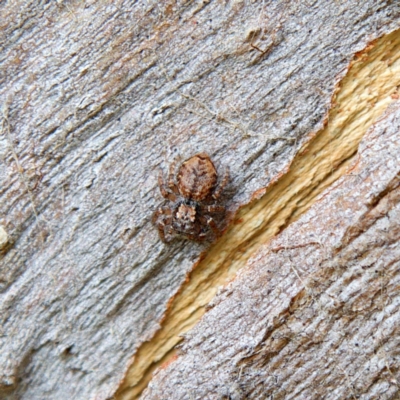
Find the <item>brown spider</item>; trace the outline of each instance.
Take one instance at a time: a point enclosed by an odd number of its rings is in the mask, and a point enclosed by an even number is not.
[[[226,208],[222,205],[216,204],[229,178],[229,170],[227,169],[222,180],[218,184],[218,175],[214,165],[206,153],[200,153],[182,162],[176,174],[176,161],[170,165],[167,185],[161,173],[158,179],[161,195],[171,203],[161,206],[154,212],[152,221],[157,228],[162,241],[167,243],[172,241],[175,237],[181,237],[196,241],[210,240],[212,236],[217,237],[221,234],[215,221],[211,215],[215,215],[220,220],[225,216]]]

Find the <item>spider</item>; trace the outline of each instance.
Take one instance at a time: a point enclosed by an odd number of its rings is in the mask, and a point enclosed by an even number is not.
[[[161,206],[154,212],[152,220],[158,230],[161,240],[166,243],[170,242],[177,237],[184,238],[198,242],[218,237],[221,233],[212,215],[220,220],[225,216],[226,210],[224,206],[217,203],[229,179],[229,172],[227,168],[222,180],[218,181],[217,171],[209,156],[205,153],[199,153],[183,162],[176,172],[176,160],[170,166],[168,179],[166,184],[161,172],[158,179],[159,186],[162,196],[169,202]]]

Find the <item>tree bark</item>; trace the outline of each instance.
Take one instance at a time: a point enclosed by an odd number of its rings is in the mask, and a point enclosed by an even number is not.
[[[210,305],[207,314],[186,337],[178,358],[168,366],[158,371],[142,399],[182,399],[186,398],[211,399],[256,399],[275,398],[329,399],[362,398],[396,399],[400,393],[400,310],[398,306],[400,299],[400,102],[367,134],[361,144],[357,159],[345,175],[319,197],[315,205],[296,222],[257,252],[235,281],[222,290]],[[387,150],[382,158],[382,148]]]
[[[394,396],[399,380],[396,348],[398,316],[396,308],[397,175],[400,165],[397,146],[398,108],[391,108],[379,122],[387,107],[398,98],[400,45],[400,6],[390,1],[247,1],[95,2],[65,1],[49,2],[7,1],[0,6],[1,33],[0,86],[2,129],[0,140],[0,395],[7,399],[97,399],[138,397],[151,379],[151,372],[164,360],[172,363],[157,374],[143,398],[245,398],[265,398],[265,394],[301,398],[313,395],[312,376],[320,375],[319,397]],[[162,200],[157,185],[158,169],[165,169],[178,154],[183,159],[207,151],[221,171],[227,165],[231,170],[227,204],[231,224],[221,239],[211,245],[179,240],[169,245],[162,244],[151,222],[152,213]],[[220,286],[226,285],[242,267],[244,272],[222,291],[173,362],[176,347],[183,334],[197,323]],[[364,142],[357,157],[357,147],[364,134],[376,122]],[[342,177],[354,158],[360,162]],[[336,345],[330,354],[324,343]],[[376,331],[375,338],[361,336]]]

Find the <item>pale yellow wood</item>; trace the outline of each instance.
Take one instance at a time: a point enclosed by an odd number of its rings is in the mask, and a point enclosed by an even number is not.
[[[358,157],[357,152],[360,141],[366,133],[384,114],[388,106],[396,101],[400,84],[400,30],[383,37],[359,54],[352,63],[347,74],[338,85],[337,92],[332,101],[333,106],[326,118],[326,127],[320,131],[312,133],[315,137],[295,158],[288,172],[277,178],[275,182],[258,194],[261,198],[252,202],[241,210],[235,222],[222,239],[209,250],[205,258],[196,266],[183,290],[174,298],[161,328],[154,337],[140,348],[121,389],[121,399],[135,398],[147,384],[155,367],[175,356],[174,348],[182,339],[182,334],[191,329],[200,319],[219,288],[234,278],[237,272],[258,250],[281,230],[289,225],[310,208],[318,195],[334,184],[337,179],[347,173],[349,165]]]

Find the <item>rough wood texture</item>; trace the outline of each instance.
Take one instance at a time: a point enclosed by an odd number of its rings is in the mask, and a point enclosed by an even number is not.
[[[147,342],[140,347],[116,398],[127,399],[135,398],[151,379],[151,374],[155,367],[169,360],[174,354],[174,348],[182,339],[182,334],[190,330],[205,312],[208,304],[215,297],[218,287],[233,279],[237,273],[262,244],[267,242],[309,209],[316,200],[316,197],[343,175],[357,154],[359,144],[369,128],[382,116],[387,108],[399,95],[397,89],[400,85],[400,31],[396,31],[379,39],[362,52],[358,53],[345,77],[340,83],[340,87],[333,100],[334,107],[329,113],[327,124],[306,147],[294,158],[289,170],[268,187],[257,192],[259,199],[242,208],[233,224],[219,241],[207,251],[206,256],[196,265],[178,294],[173,298],[167,310],[160,330]]]
[[[347,173],[331,188],[327,190],[304,216],[258,252],[233,283],[221,291],[200,323],[188,334],[178,358],[156,374],[142,399],[263,399],[267,398],[326,399],[350,398],[373,399],[394,399],[400,397],[400,145],[400,103],[368,133],[361,145],[357,160]]]
[[[150,223],[151,213],[161,200],[157,190],[157,167],[166,165],[178,152],[184,158],[203,150],[231,168],[232,210],[249,201],[257,190],[264,188],[287,168],[299,148],[322,127],[336,83],[343,76],[355,52],[362,50],[370,41],[400,26],[400,10],[396,2],[356,1],[329,1],[203,2],[140,2],[120,1],[109,4],[88,1],[28,2],[3,2],[0,6],[1,41],[0,88],[2,128],[0,139],[0,213],[2,256],[0,271],[0,387],[3,397],[14,399],[103,399],[113,395],[140,345],[156,333],[171,299],[183,287],[187,275],[205,248],[196,244],[179,242],[164,247]]]

